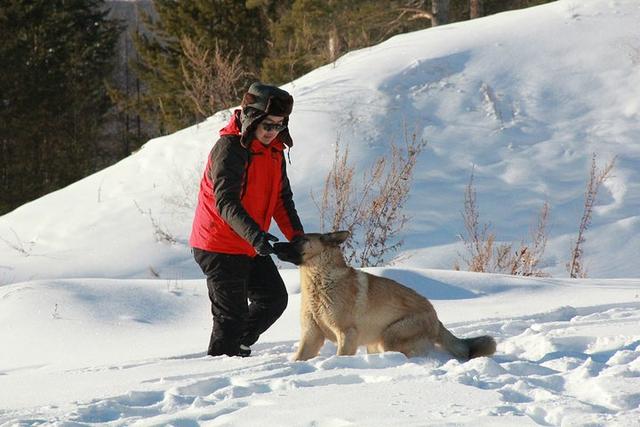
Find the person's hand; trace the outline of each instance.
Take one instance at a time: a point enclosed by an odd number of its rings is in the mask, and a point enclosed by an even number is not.
[[[266,232],[262,232],[256,239],[253,245],[258,255],[263,256],[267,256],[275,252],[270,242],[277,242],[279,239],[271,234]]]
[[[275,254],[280,260],[293,263],[293,264],[298,265],[301,263],[302,259],[301,252],[300,253],[299,243],[303,236],[296,236],[289,242],[276,243],[273,245]]]

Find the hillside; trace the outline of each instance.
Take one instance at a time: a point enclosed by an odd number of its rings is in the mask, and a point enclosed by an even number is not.
[[[597,153],[601,165],[617,156],[614,173],[599,195],[585,250],[589,277],[627,277],[640,275],[640,267],[633,260],[640,246],[640,93],[640,42],[636,30],[639,5],[633,1],[575,3],[562,2],[399,36],[374,47],[354,52],[285,86],[297,99],[290,127],[296,143],[291,152],[290,173],[296,200],[307,230],[316,231],[320,221],[310,193],[319,192],[338,140],[363,169],[377,156],[388,152],[389,141],[402,141],[403,128],[415,131],[429,142],[416,167],[416,178],[407,207],[411,218],[404,236],[405,249],[412,252],[408,264],[432,268],[451,268],[460,250],[457,235],[462,232],[463,191],[473,170],[481,221],[492,225],[498,239],[517,242],[526,237],[544,200],[550,202],[551,212],[546,271],[563,277],[571,240],[577,232],[592,153]],[[55,277],[149,277],[151,269],[164,278],[199,277],[186,247],[194,202],[204,159],[229,113],[222,112],[202,123],[169,136],[152,140],[131,157],[77,183],[21,207],[0,218],[0,283]],[[153,223],[177,239],[176,245],[156,242]]]

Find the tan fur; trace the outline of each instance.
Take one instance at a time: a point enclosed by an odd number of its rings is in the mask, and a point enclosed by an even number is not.
[[[336,343],[338,355],[354,355],[359,346],[366,346],[368,352],[399,351],[409,357],[425,355],[430,345],[437,344],[461,359],[494,354],[496,341],[487,336],[468,339],[458,339],[441,324],[431,303],[416,292],[390,279],[372,275],[347,266],[339,246],[349,235],[345,232],[323,234],[306,234],[299,250],[302,300],[301,305],[301,339],[295,360],[306,360],[316,356],[327,338]]]

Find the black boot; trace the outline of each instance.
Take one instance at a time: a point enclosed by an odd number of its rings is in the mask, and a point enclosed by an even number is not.
[[[241,344],[238,349],[238,351],[237,356],[242,357],[249,357],[251,353],[251,348],[242,344]]]
[[[232,344],[226,344],[220,340],[212,339],[209,346],[207,353],[210,356],[217,356],[224,355],[232,357],[234,356],[245,357],[250,356],[251,352],[250,347],[245,345],[236,343]]]

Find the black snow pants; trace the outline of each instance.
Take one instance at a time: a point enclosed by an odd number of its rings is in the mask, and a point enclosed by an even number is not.
[[[273,261],[270,256],[259,256],[253,257],[209,252],[193,248],[194,257],[207,278],[207,285],[213,319],[213,326],[207,354],[214,356],[225,354],[230,356],[237,355],[241,344],[247,346],[254,344],[262,333],[266,331],[283,313],[287,305],[288,297],[285,285]]]

